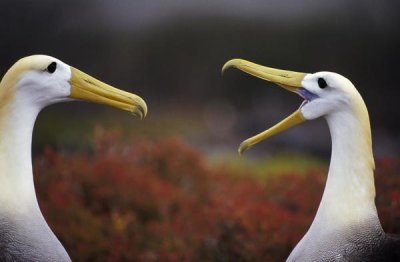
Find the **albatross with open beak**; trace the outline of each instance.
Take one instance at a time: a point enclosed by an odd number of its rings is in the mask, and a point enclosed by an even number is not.
[[[302,73],[276,69],[259,65],[242,59],[234,59],[227,62],[223,67],[223,71],[230,67],[234,67],[252,75],[276,84],[303,97],[305,100],[298,110],[278,124],[267,130],[242,142],[239,148],[239,154],[263,140],[301,123],[308,120],[324,117],[328,124],[332,139],[332,151],[328,177],[321,202],[311,227],[289,256],[288,261],[400,261],[400,239],[385,234],[381,226],[374,201],[375,197],[374,174],[374,162],[372,148],[370,124],[367,108],[361,96],[351,82],[346,78],[336,73],[328,72],[320,72],[312,74]]]
[[[53,57],[42,55],[34,55],[18,60],[6,73],[0,83],[0,261],[71,261],[67,253],[47,224],[38,206],[33,180],[31,157],[31,146],[32,132],[37,115],[44,107],[58,102],[76,100],[84,100],[107,105],[128,111],[141,118],[146,117],[147,107],[143,99],[136,95],[112,87],[72,67]]]

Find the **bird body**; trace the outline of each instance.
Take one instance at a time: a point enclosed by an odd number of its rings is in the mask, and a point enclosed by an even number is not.
[[[31,150],[32,133],[36,118],[41,110],[48,105],[59,102],[80,99],[101,103],[109,105],[138,114],[140,117],[145,116],[147,109],[145,102],[138,96],[113,88],[52,57],[41,55],[36,55],[21,59],[9,69],[0,83],[0,261],[70,261],[69,256],[62,245],[47,224],[41,212],[37,201],[32,173]]]
[[[305,101],[296,112],[273,127],[259,134],[244,141],[239,148],[240,154],[257,143],[304,121],[324,117],[327,121],[332,139],[332,151],[328,177],[322,198],[316,215],[308,231],[288,257],[288,261],[400,261],[400,239],[386,235],[380,224],[375,204],[374,167],[370,123],[367,108],[360,94],[351,82],[346,78],[338,74],[330,72],[321,72],[310,74],[287,71],[262,66],[240,59],[233,59],[226,63],[223,70],[229,67],[234,67],[260,78],[273,82],[303,97]]]

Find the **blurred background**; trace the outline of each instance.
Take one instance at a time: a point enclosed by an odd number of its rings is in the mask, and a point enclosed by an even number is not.
[[[36,1],[4,1],[0,2],[1,28],[0,70],[4,73],[19,57],[39,53],[52,55],[106,82],[141,95],[149,104],[149,117],[141,123],[112,109],[80,103],[55,105],[41,113],[35,133],[35,149],[46,143],[71,146],[82,133],[92,129],[95,122],[120,125],[132,132],[154,136],[177,135],[209,153],[234,152],[242,140],[271,126],[296,109],[302,100],[270,84],[231,69],[222,78],[220,69],[228,59],[239,57],[272,67],[305,72],[330,71],[337,72],[349,78],[363,95],[370,112],[376,155],[392,155],[400,152],[398,97],[400,93],[398,82],[400,34],[398,27],[400,20],[398,1],[284,1],[272,0],[238,1],[234,0],[206,1],[163,0],[143,1],[114,0],[110,1],[81,1],[73,0],[63,3],[48,0]],[[254,148],[249,155],[286,150],[329,156],[330,148],[329,134],[324,120],[307,123],[267,141]],[[74,130],[64,128],[76,124]]]
[[[235,0],[201,1],[183,0],[120,1],[80,0],[59,1],[1,0],[0,5],[0,58],[0,71],[4,73],[15,61],[24,56],[39,53],[53,56],[111,85],[136,93],[146,100],[149,110],[147,118],[141,121],[114,109],[80,102],[53,105],[40,113],[34,132],[33,147],[36,170],[45,173],[53,167],[68,170],[68,166],[59,166],[53,163],[54,154],[60,154],[72,162],[88,153],[87,158],[102,162],[108,155],[91,155],[108,135],[103,130],[120,130],[117,142],[131,136],[136,141],[163,141],[173,136],[178,142],[161,142],[160,147],[176,146],[182,144],[194,149],[209,166],[224,166],[231,173],[253,174],[298,172],[302,173],[317,169],[319,174],[325,175],[330,153],[330,135],[324,119],[305,123],[258,145],[243,157],[237,156],[236,150],[241,141],[275,124],[299,107],[301,99],[276,86],[232,69],[221,76],[222,65],[229,59],[242,58],[270,67],[306,72],[329,71],[340,73],[352,81],[364,98],[370,113],[375,156],[379,159],[396,159],[400,152],[400,112],[399,108],[400,30],[400,2],[396,0],[373,1],[355,0],[318,1],[262,0],[245,1]],[[61,226],[57,227],[57,214],[51,214],[51,210],[64,205],[54,200],[58,198],[48,193],[55,180],[47,179],[41,174],[42,191],[43,207],[57,234],[76,259],[85,252],[74,242],[94,243],[84,237],[72,240],[65,235]],[[290,241],[280,243],[283,248],[274,258],[284,258],[310,223],[318,203],[325,178],[321,178],[314,200],[305,201],[312,207],[305,208],[308,217]],[[109,261],[137,259],[152,261],[166,253],[157,253],[154,242],[148,247],[141,242],[146,252],[140,256],[126,257],[110,254]],[[135,203],[141,209],[131,214],[132,206],[122,212],[107,209],[107,219],[116,223],[128,213],[127,223],[147,208]],[[237,249],[217,246],[215,255],[197,258],[225,261],[238,255]],[[273,245],[265,253],[251,249],[241,260],[265,261],[267,253],[278,249]],[[205,249],[220,241],[230,239],[229,235],[221,238],[205,237]],[[81,259],[98,259],[105,255],[97,250]],[[262,188],[263,199],[271,200],[271,187]],[[399,205],[400,192],[396,191],[387,197]],[[243,210],[255,217],[265,215],[271,219],[271,213],[253,214],[251,208]],[[141,223],[148,226],[154,217],[143,216]],[[192,260],[193,256],[177,257],[172,255],[169,259]],[[154,177],[169,177],[157,169],[154,173]],[[240,190],[236,198],[242,200],[248,193]],[[293,187],[300,189],[309,182],[301,181]],[[285,205],[291,213],[303,209]],[[167,158],[175,152],[165,151],[159,154]],[[183,254],[176,245],[171,245],[176,254]],[[129,163],[129,156],[116,154]],[[399,167],[389,163],[388,171]],[[71,194],[56,187],[60,194]],[[59,221],[61,225],[66,222],[60,214]],[[187,180],[177,188],[186,188]],[[208,254],[202,245],[201,254]],[[113,148],[111,142],[106,139],[108,147]],[[96,204],[93,215],[99,213]],[[186,159],[186,153],[181,153],[182,159]],[[180,235],[173,229],[171,235]],[[83,217],[80,223],[88,224]],[[277,232],[277,227],[267,232]],[[150,213],[161,207],[155,206]],[[278,223],[286,219],[277,218]],[[87,201],[81,207],[89,206]]]

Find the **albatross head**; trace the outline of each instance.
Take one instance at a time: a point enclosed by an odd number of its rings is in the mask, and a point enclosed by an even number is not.
[[[350,112],[356,110],[366,110],[364,102],[356,89],[348,79],[336,73],[328,72],[320,72],[311,74],[281,70],[263,66],[241,59],[234,59],[227,62],[223,67],[222,72],[228,68],[234,67],[259,78],[273,82],[282,87],[301,96],[304,100],[299,109],[291,115],[274,126],[267,130],[242,142],[239,149],[240,154],[259,142],[307,120],[312,120],[321,117],[329,117],[339,112]]]
[[[0,84],[0,100],[3,105],[11,101],[29,105],[35,107],[39,110],[48,105],[59,102],[79,99],[103,104],[111,106],[131,112],[141,118],[145,117],[147,112],[147,106],[143,99],[136,95],[112,87],[90,76],[75,68],[70,66],[55,58],[43,55],[33,55],[21,59],[12,66],[4,76]]]

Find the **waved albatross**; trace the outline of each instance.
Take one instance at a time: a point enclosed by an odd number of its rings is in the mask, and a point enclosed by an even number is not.
[[[142,118],[147,114],[147,106],[143,99],[136,95],[112,87],[52,57],[43,55],[34,55],[18,60],[6,73],[0,83],[0,241],[0,261],[71,261],[67,253],[47,224],[39,208],[35,192],[32,172],[31,149],[32,132],[37,115],[44,107],[61,101],[84,100],[104,104],[128,111]]]
[[[332,139],[332,151],[328,177],[322,198],[316,215],[308,231],[291,253],[287,260],[292,261],[400,261],[400,238],[386,235],[381,226],[374,201],[375,197],[374,174],[374,164],[369,117],[365,103],[353,84],[346,78],[336,73],[328,72],[320,72],[312,74],[302,73],[276,69],[259,65],[242,59],[234,59],[227,62],[223,67],[222,71],[234,67],[249,74],[274,83],[289,91],[296,93],[305,99],[300,108],[284,120],[267,130],[242,142],[239,148],[239,153],[243,152],[259,142],[307,120],[312,120],[323,116],[327,121]]]

